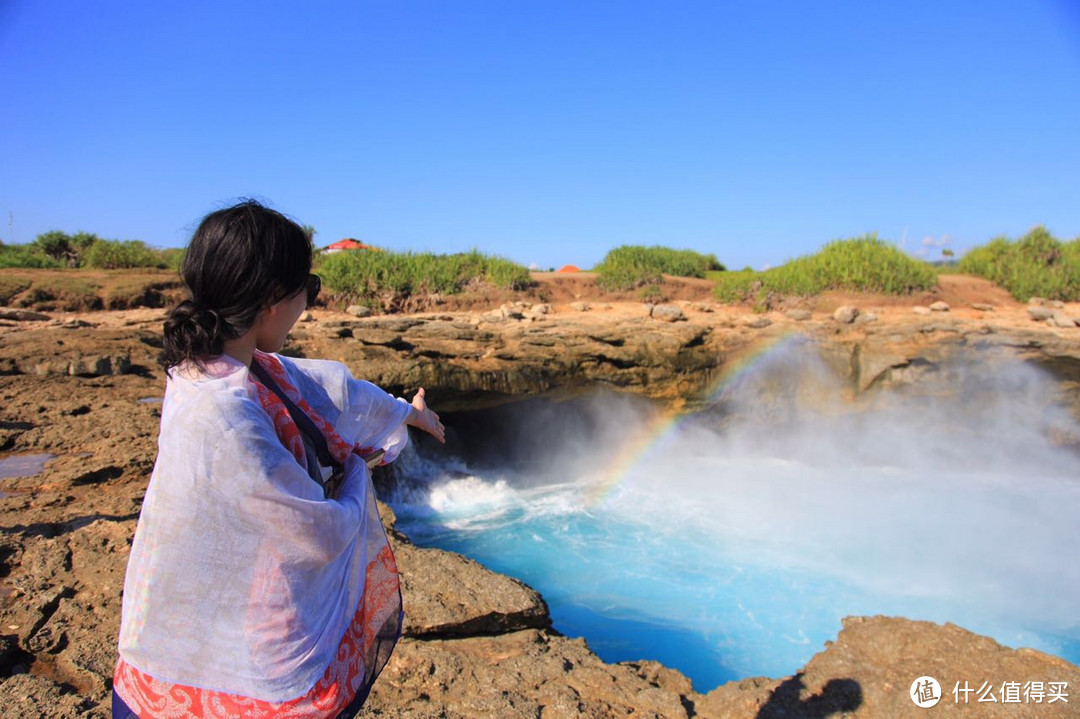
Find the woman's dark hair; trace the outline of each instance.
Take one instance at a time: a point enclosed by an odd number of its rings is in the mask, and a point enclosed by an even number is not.
[[[180,267],[181,276],[190,296],[170,312],[164,326],[163,349],[159,362],[166,371],[186,360],[201,365],[204,359],[222,354],[225,340],[237,338],[253,327],[259,312],[263,307],[294,295],[306,287],[312,259],[311,238],[300,226],[280,213],[253,201],[244,202],[206,215],[195,232]]]

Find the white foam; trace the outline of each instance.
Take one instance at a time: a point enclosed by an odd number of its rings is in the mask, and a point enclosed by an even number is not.
[[[586,507],[596,485],[627,450],[619,441],[654,418],[619,403],[593,437],[576,438],[574,447],[552,447],[552,453],[581,471],[552,484],[549,477],[473,476],[432,484],[426,504],[450,526],[491,531],[523,529],[531,549],[521,560],[522,578],[558,576],[541,589],[573,604],[687,628],[721,645],[730,665],[749,674],[791,672],[799,665],[775,665],[759,657],[771,642],[816,651],[816,643],[836,632],[838,617],[853,613],[891,613],[959,624],[1009,642],[1056,652],[1080,639],[1080,562],[1080,535],[1074,528],[1080,509],[1080,458],[1050,441],[1051,432],[1080,433],[1077,423],[1055,403],[1056,387],[1032,367],[1002,361],[941,371],[939,380],[958,389],[959,398],[930,382],[909,395],[879,396],[864,410],[821,399],[841,392],[828,374],[802,365],[813,362],[785,347],[764,363],[766,373],[747,373],[722,398],[719,413],[685,420],[652,447],[637,448],[642,458],[598,506]],[[787,396],[755,381],[786,372],[822,387],[795,386]],[[509,550],[510,535],[499,549]]]

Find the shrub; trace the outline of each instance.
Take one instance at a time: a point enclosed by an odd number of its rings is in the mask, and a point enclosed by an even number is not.
[[[358,250],[321,256],[316,261],[317,270],[326,286],[331,292],[388,308],[395,307],[404,299],[419,295],[460,293],[468,284],[483,282],[505,289],[515,290],[524,288],[532,282],[528,270],[522,266],[502,258],[486,255],[477,251],[447,255],[423,253]]]
[[[160,253],[148,247],[142,241],[136,240],[127,241],[99,240],[90,246],[85,259],[87,266],[104,269],[141,268],[166,268],[167,264]]]
[[[81,231],[72,236],[61,231],[53,230],[37,236],[31,246],[36,251],[58,261],[60,266],[77,267],[83,264],[86,255],[90,248],[101,239],[94,234]]]
[[[760,273],[749,270],[727,273],[717,278],[715,293],[719,300],[730,302],[753,301],[758,309],[768,308],[770,294],[809,296],[829,290],[842,290],[906,294],[934,287],[937,283],[936,274],[926,263],[910,257],[894,246],[871,235],[830,242],[817,253],[790,261],[781,266]]]
[[[181,264],[186,253],[186,248],[168,248],[158,251],[164,267],[171,270],[178,272]]]
[[[960,261],[958,269],[962,272],[983,277],[1003,286],[1014,298],[1025,302],[1034,296],[1067,301],[1080,300],[1080,238],[1067,243],[1058,242],[1044,227],[1038,226],[1014,243],[1004,237],[997,237],[985,245],[971,249]]]
[[[598,274],[597,282],[603,288],[613,290],[625,290],[661,282],[663,274],[687,277],[705,278],[708,272],[725,270],[714,254],[705,255],[691,250],[677,250],[661,246],[642,246],[622,245],[608,252],[602,261],[595,269]]]
[[[46,255],[36,245],[8,245],[0,246],[0,268],[58,268],[66,266],[65,262]]]

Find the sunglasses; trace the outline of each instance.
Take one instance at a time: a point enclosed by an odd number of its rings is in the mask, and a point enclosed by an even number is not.
[[[306,285],[307,299],[307,306],[309,307],[314,304],[321,290],[321,278],[315,274],[309,274]]]

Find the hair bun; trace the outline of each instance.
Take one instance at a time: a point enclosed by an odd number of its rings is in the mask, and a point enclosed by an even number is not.
[[[183,301],[170,311],[163,328],[163,351],[162,360],[172,366],[182,360],[221,354],[224,348],[225,328],[221,315],[215,310],[201,307],[189,299]]]

